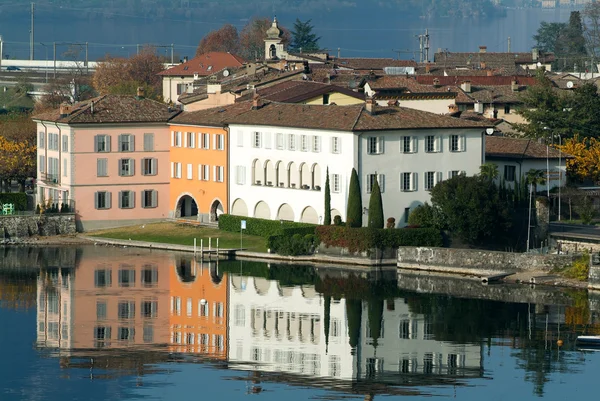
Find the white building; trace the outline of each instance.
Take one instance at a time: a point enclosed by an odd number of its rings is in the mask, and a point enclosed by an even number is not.
[[[336,301],[332,299],[330,309],[330,330],[327,342],[324,329],[324,298],[316,292],[314,286],[281,287],[278,282],[256,277],[237,276],[232,274],[229,278],[229,360],[229,367],[233,369],[288,373],[305,375],[315,378],[327,377],[348,380],[353,378],[354,357],[348,339],[344,300]]]
[[[385,218],[394,217],[398,226],[404,226],[411,210],[430,199],[429,191],[437,182],[461,173],[472,175],[479,172],[479,166],[484,162],[485,134],[486,125],[477,122],[392,106],[380,108],[368,101],[366,105],[340,106],[319,106],[265,102],[255,98],[252,108],[228,120],[231,139],[230,152],[230,212],[235,215],[306,222],[319,224],[324,214],[324,192],[327,168],[329,168],[332,216],[339,215],[345,220],[349,185],[352,168],[356,169],[359,176],[365,213],[363,224],[367,222],[366,208],[368,204],[372,185],[377,175],[382,192]]]

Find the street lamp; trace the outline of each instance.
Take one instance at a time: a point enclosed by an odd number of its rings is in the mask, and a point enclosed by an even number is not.
[[[48,46],[45,44],[41,42],[39,42],[45,49],[46,58],[45,67],[45,79],[46,85],[48,82]]]

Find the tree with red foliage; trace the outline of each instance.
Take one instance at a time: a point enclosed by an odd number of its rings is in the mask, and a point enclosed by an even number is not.
[[[201,40],[196,51],[196,56],[213,51],[224,52],[228,52],[234,54],[238,54],[240,47],[240,40],[237,29],[232,24],[226,24],[219,29],[210,32],[203,38]]]

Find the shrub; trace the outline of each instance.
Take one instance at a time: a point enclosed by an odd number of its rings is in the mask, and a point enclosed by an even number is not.
[[[27,195],[24,193],[0,193],[0,204],[13,204],[16,211],[23,211],[27,210]]]
[[[292,235],[286,234],[271,236],[268,239],[267,245],[270,250],[280,255],[288,256],[309,255],[314,253],[314,250],[318,243],[317,237],[313,234],[307,234],[303,235],[298,233]]]
[[[347,215],[346,224],[350,227],[362,227],[362,203],[360,185],[357,173],[353,167],[351,177],[348,194],[348,198]]]
[[[374,248],[396,248],[400,246],[443,246],[443,241],[442,235],[439,230],[431,228],[405,229],[384,229],[362,228],[354,228],[339,226],[317,226],[316,232],[319,242],[329,246],[345,248],[352,253],[369,251]]]
[[[571,278],[581,281],[588,281],[589,269],[590,257],[588,253],[584,253],[577,259],[573,263],[564,273],[565,276]]]
[[[36,205],[35,214],[41,214],[41,209],[40,204],[38,204]]]
[[[435,211],[432,206],[427,203],[419,206],[410,213],[408,221],[409,225],[413,226],[426,227],[434,227],[436,222],[435,215]]]
[[[336,215],[333,220],[334,221],[334,225],[339,226],[345,225],[344,224],[340,215]]]
[[[315,225],[304,223],[300,223],[288,221],[271,220],[231,215],[227,214],[223,214],[219,216],[218,224],[220,230],[231,232],[240,232],[241,222],[242,220],[246,220],[247,224],[243,234],[259,236],[266,238],[275,235],[279,235],[283,233],[283,230],[292,229],[304,229],[300,231],[287,232],[290,236],[297,232],[303,235],[314,232]]]
[[[396,225],[394,216],[387,219],[386,228],[387,229],[394,229]]]

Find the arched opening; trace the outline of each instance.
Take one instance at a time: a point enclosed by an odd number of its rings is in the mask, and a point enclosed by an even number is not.
[[[289,162],[287,172],[289,187],[294,188],[299,188],[299,177],[296,164],[293,162]]]
[[[263,201],[259,201],[255,206],[254,215],[255,218],[270,219],[271,219],[270,210],[270,209],[267,203]]]
[[[210,222],[214,222],[218,221],[219,216],[224,213],[224,209],[222,204],[219,200],[215,200],[212,204],[210,210]]]
[[[319,217],[316,211],[313,207],[309,206],[303,210],[303,211],[301,215],[301,219],[300,221],[304,223],[319,224]]]
[[[310,189],[311,187],[312,181],[312,177],[311,170],[309,165],[305,163],[301,163],[299,172],[300,178],[300,184],[302,189]]]
[[[219,264],[215,263],[209,266],[209,269],[212,283],[216,285],[220,284],[224,275],[221,273],[219,273],[218,265]]]
[[[275,181],[275,185],[278,187],[285,187],[286,185],[284,174],[284,171],[282,171],[282,162],[278,161],[275,166],[275,174],[276,178]]]
[[[232,215],[243,216],[247,217],[248,215],[248,209],[246,203],[241,199],[237,199],[233,202],[231,212]]]
[[[267,160],[264,165],[264,169],[265,185],[269,186],[273,186],[276,185],[276,174],[275,169],[273,164],[274,163],[269,160]]]
[[[193,197],[189,195],[184,195],[180,197],[177,203],[175,213],[175,217],[179,218],[182,217],[198,217],[198,209],[197,204]]]
[[[271,59],[275,59],[277,57],[277,53],[276,46],[273,44],[271,44],[269,48],[269,56]]]
[[[282,204],[278,210],[277,219],[281,220],[294,221],[295,216],[293,210],[289,204]]]
[[[190,258],[178,258],[176,261],[176,271],[179,279],[184,283],[190,283],[195,281],[196,277],[193,264],[195,262]]]
[[[261,163],[258,159],[253,160],[252,171],[252,185],[262,185],[265,183],[264,176],[264,171],[263,167]]]
[[[317,190],[321,190],[321,169],[319,165],[315,163],[315,164],[312,165],[311,172],[311,188]]]
[[[340,212],[340,211],[334,208],[335,209],[331,209],[331,221],[333,225],[333,223],[336,215],[337,216],[343,217],[342,216]]]

